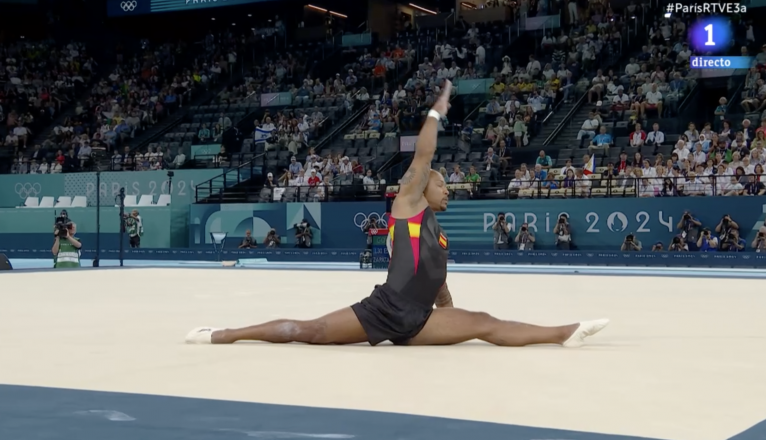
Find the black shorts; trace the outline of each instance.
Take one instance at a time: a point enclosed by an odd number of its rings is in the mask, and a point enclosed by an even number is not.
[[[410,340],[422,330],[433,311],[433,307],[425,307],[410,300],[392,291],[385,285],[374,286],[375,288],[371,295],[360,302],[351,306],[367,335],[369,343],[374,346],[389,339],[394,345],[408,345]]]
[[[130,246],[132,248],[139,248],[140,246],[140,236],[136,235],[137,236],[131,236],[129,240]]]

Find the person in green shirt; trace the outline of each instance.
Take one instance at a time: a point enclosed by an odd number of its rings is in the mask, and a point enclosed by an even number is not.
[[[133,210],[130,215],[125,214],[125,230],[129,237],[130,248],[140,248],[140,241],[143,234],[143,230],[141,218],[137,210]]]
[[[472,183],[472,188],[470,191],[471,197],[476,192],[478,192],[478,186],[481,181],[481,177],[476,171],[475,166],[469,166],[469,173],[465,177],[465,183]]]
[[[54,257],[54,268],[80,268],[80,250],[82,246],[79,240],[75,237],[76,231],[76,224],[70,223],[68,228],[60,233],[57,227],[54,231],[55,239],[52,249]]]

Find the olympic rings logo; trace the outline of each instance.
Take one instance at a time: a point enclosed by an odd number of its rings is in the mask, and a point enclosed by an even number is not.
[[[374,212],[372,212],[367,215],[359,211],[354,217],[354,225],[363,231],[370,223],[370,218],[377,218],[377,228],[388,229],[387,221],[384,215]]]
[[[15,186],[15,191],[18,196],[22,199],[26,199],[29,197],[36,197],[41,191],[41,187],[39,183],[32,184],[27,182],[28,183],[17,183]]]
[[[129,1],[122,1],[120,4],[121,9],[125,12],[130,12],[136,9],[138,2],[135,0],[131,0]]]

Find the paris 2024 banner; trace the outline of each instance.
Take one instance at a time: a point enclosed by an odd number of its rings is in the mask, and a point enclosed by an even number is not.
[[[536,235],[538,249],[553,248],[555,243],[554,228],[561,213],[568,216],[574,238],[579,248],[585,250],[617,250],[627,234],[634,234],[646,247],[660,240],[666,244],[679,232],[676,227],[685,212],[689,212],[712,230],[727,213],[740,225],[742,236],[750,242],[765,221],[766,197],[642,198],[615,199],[451,201],[448,211],[437,216],[448,237],[450,249],[491,249],[493,245],[493,225],[499,213],[505,214],[513,235],[524,222]],[[275,228],[287,247],[294,243],[295,225],[306,219],[314,229],[314,245],[321,248],[362,249],[366,244],[366,237],[363,231],[366,219],[372,216],[385,219],[380,226],[386,228],[385,202],[293,203],[270,203],[215,205],[192,205],[189,224],[191,247],[211,246],[210,232],[226,232],[231,240],[243,237],[247,229],[260,241],[271,228]]]

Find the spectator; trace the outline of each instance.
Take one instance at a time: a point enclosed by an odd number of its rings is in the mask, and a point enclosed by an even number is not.
[[[596,135],[596,130],[599,129],[600,121],[596,117],[595,111],[591,111],[588,118],[584,121],[579,132],[578,131],[577,139],[580,143],[580,147],[582,148],[585,139],[593,139]]]
[[[186,156],[184,153],[182,148],[179,148],[178,151],[171,164],[172,167],[177,169],[182,167],[186,162]]]
[[[599,129],[599,134],[593,137],[590,144],[588,148],[589,153],[593,154],[593,150],[603,150],[607,156],[610,146],[613,142],[612,136],[607,132],[606,126],[601,126]]]

